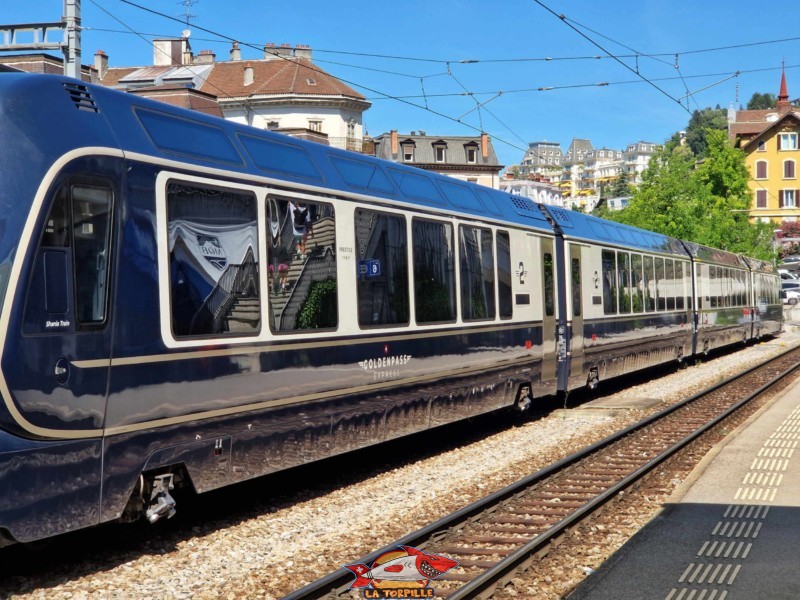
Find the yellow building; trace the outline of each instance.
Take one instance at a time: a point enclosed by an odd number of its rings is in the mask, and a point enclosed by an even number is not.
[[[763,110],[729,111],[729,134],[733,143],[746,153],[746,163],[751,174],[750,187],[752,191],[752,200],[749,214],[752,219],[767,222],[796,221],[800,215],[800,182],[797,177],[800,166],[800,112],[790,105],[785,76],[782,72],[781,85],[776,109]]]

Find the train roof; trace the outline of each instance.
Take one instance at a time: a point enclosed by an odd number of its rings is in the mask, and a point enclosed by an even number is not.
[[[565,238],[591,242],[600,242],[610,245],[637,249],[643,251],[680,255],[687,258],[687,251],[681,240],[657,233],[610,221],[575,211],[571,211],[555,207],[547,206],[546,210],[564,234]]]
[[[27,99],[15,109],[55,122],[80,121],[82,132],[110,130],[104,142],[129,153],[136,153],[211,168],[272,179],[324,190],[370,195],[446,212],[454,212],[513,222],[547,231],[553,231],[536,203],[525,198],[417,168],[252,127],[122,92],[55,75],[3,73],[0,77],[0,97],[27,93]],[[103,145],[102,135],[69,136],[69,131],[61,136],[63,142],[70,141],[74,146]],[[57,126],[49,135],[59,135]]]

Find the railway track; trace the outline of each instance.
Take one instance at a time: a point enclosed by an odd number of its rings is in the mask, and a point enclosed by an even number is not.
[[[693,441],[725,421],[795,373],[800,365],[800,349],[792,349],[742,373],[725,380],[695,395],[556,463],[354,562],[370,565],[379,556],[402,545],[415,547],[426,553],[446,556],[458,561],[459,565],[431,582],[437,596],[452,599],[490,597],[498,587],[527,569],[532,562],[542,556],[570,530],[592,515],[622,491],[638,482],[655,468]],[[285,600],[364,597],[363,592],[349,589],[355,576],[349,570],[340,569],[286,596]]]

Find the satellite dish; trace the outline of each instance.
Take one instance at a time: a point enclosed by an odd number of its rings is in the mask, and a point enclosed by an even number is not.
[[[186,39],[187,39],[190,37],[191,33],[191,31],[187,28],[182,31],[182,37]]]

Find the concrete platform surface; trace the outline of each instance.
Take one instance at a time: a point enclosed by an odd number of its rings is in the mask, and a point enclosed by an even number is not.
[[[796,456],[800,435],[800,384],[794,384],[735,431],[707,457],[673,495],[660,514],[570,595],[568,600],[800,600],[800,455]]]

